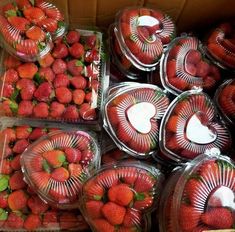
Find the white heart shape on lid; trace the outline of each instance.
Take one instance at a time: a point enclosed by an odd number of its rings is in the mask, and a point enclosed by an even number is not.
[[[206,126],[202,124],[200,120],[195,113],[189,120],[187,124],[186,133],[187,138],[191,141],[195,143],[202,144],[207,144],[215,141],[217,137],[217,135],[215,131],[213,131]]]
[[[130,123],[138,132],[147,134],[148,133],[150,132],[151,128],[151,123],[150,119],[156,114],[156,110],[155,106],[151,103],[147,102],[140,102],[142,103],[138,103],[130,107],[127,111],[127,116]]]

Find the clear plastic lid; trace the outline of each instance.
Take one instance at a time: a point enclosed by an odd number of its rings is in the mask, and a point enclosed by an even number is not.
[[[175,32],[175,27],[173,22],[168,15],[165,14],[158,10],[154,10],[145,8],[126,8],[119,12],[116,17],[116,23],[117,27],[115,31],[121,50],[129,59],[134,66],[141,70],[146,71],[150,71],[155,69],[158,62],[163,52],[163,45],[169,43],[174,36]]]
[[[21,159],[22,171],[29,186],[47,203],[59,208],[74,208],[78,207],[79,196],[83,182],[87,179],[91,172],[99,166],[99,156],[98,158],[99,151],[96,139],[85,131],[69,131],[57,130],[42,137],[30,145],[23,153]]]
[[[160,69],[160,74],[162,85],[170,92],[177,95],[184,91],[189,90],[193,88],[202,88],[207,91],[213,89],[221,78],[220,75],[219,69],[207,59],[205,57],[205,53],[203,49],[200,41],[195,37],[186,36],[182,36],[174,39],[169,45],[161,60]]]
[[[149,221],[150,212],[157,206],[159,194],[161,190],[162,179],[163,177],[160,171],[153,167],[140,162],[123,162],[113,165],[105,166],[98,171],[91,178],[87,180],[82,189],[81,205],[81,209],[88,222],[94,231],[98,232],[102,232],[104,227],[109,229],[109,231],[124,231],[128,230],[149,231],[151,227],[151,221]]]
[[[169,100],[166,94],[161,89],[156,86],[145,84],[140,84],[134,83],[118,88],[116,86],[116,90],[111,91],[112,93],[107,99],[104,105],[104,127],[119,148],[132,155],[139,158],[146,158],[156,152],[158,148],[158,139],[159,123],[165,112],[169,104]]]
[[[199,90],[192,90],[184,92],[180,95],[172,102],[162,120],[160,130],[160,147],[164,155],[177,162],[180,161],[190,160],[203,153],[208,149],[215,147],[220,149],[223,153],[229,150],[231,146],[231,136],[228,129],[220,117],[212,100],[204,93]]]
[[[206,38],[205,46],[207,53],[208,56],[215,64],[224,69],[230,69],[234,70],[235,68],[235,24],[234,20],[229,22],[221,23],[215,28],[211,31],[207,39]]]
[[[232,231],[235,221],[234,215],[235,209],[235,203],[234,199],[235,193],[235,165],[229,158],[224,156],[213,155],[201,155],[186,165],[184,169],[182,169],[182,173],[175,187],[172,219],[173,231],[181,232],[192,231],[202,231],[219,230]]]
[[[217,90],[214,98],[217,105],[228,123],[235,125],[235,81],[234,79],[230,79],[230,80],[225,81]]]

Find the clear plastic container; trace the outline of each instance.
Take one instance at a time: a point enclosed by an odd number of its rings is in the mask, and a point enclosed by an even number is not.
[[[158,10],[149,9],[145,8],[125,8],[118,13],[116,17],[116,26],[114,29],[120,48],[121,51],[136,68],[145,71],[150,71],[155,69],[163,52],[163,46],[171,41],[175,34],[175,27],[173,22],[168,15],[165,14]]]
[[[157,151],[158,147],[158,139],[159,123],[167,109],[169,104],[169,100],[166,94],[159,88],[153,85],[133,83],[129,84],[123,83],[110,89],[111,94],[108,97],[104,105],[103,115],[104,121],[104,127],[118,147],[129,154],[139,158],[147,158]]]
[[[41,137],[27,148],[22,155],[21,159],[22,171],[26,181],[29,185],[44,201],[53,206],[64,209],[68,208],[69,209],[78,207],[79,197],[82,185],[84,182],[99,165],[99,148],[96,139],[90,134],[84,131],[58,130]]]
[[[230,21],[228,22],[220,23],[217,27],[212,30],[206,39],[205,44],[206,51],[208,56],[215,64],[221,68],[229,70],[234,70],[235,68],[235,39],[234,35],[235,29],[235,25],[234,21]]]
[[[219,109],[222,113],[227,122],[232,125],[235,125],[235,80],[231,79],[226,81],[225,81],[216,91],[214,99]]]
[[[221,79],[219,70],[210,60],[206,59],[204,50],[203,50],[201,42],[195,37],[187,36],[182,36],[174,39],[169,45],[166,51],[162,57],[160,67],[160,74],[162,85],[170,92],[176,95],[180,94],[184,91],[189,90],[195,88],[201,88],[207,91],[212,90]]]
[[[109,231],[115,231],[114,227],[118,231],[128,230],[149,231],[151,227],[151,221],[149,221],[149,216],[153,209],[157,207],[159,195],[162,187],[161,185],[163,176],[159,170],[153,167],[140,162],[122,162],[114,165],[105,166],[102,168],[89,179],[87,180],[82,189],[81,206],[81,210],[87,221],[93,230],[97,232],[102,231],[102,228],[109,228]]]
[[[162,120],[159,133],[160,141],[160,147],[165,156],[176,162],[183,162],[192,159],[210,149],[214,147],[219,148],[225,154],[231,147],[232,139],[228,129],[218,113],[213,101],[209,97],[208,95],[198,90],[191,90],[185,92],[180,95],[172,102]]]

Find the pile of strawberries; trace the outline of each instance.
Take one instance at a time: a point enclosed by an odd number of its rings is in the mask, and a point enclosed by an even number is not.
[[[65,36],[55,41],[53,51],[45,56],[36,63],[23,63],[10,56],[5,59],[4,63],[6,70],[1,78],[3,82],[2,89],[2,106],[4,114],[8,116],[31,117],[44,119],[63,120],[69,121],[94,120],[98,117],[96,112],[98,97],[98,93],[100,86],[100,73],[99,69],[100,61],[100,41],[96,34],[91,34],[83,36],[77,31],[71,31]]]
[[[35,128],[24,125],[20,126],[8,127],[1,132],[1,137],[5,142],[5,152],[1,154],[0,185],[0,222],[1,228],[8,231],[13,229],[18,230],[25,229],[30,231],[42,228],[49,229],[61,229],[68,230],[72,229],[81,230],[86,230],[88,227],[83,218],[77,211],[66,211],[68,210],[60,211],[50,206],[40,199],[34,190],[27,185],[24,181],[23,174],[21,170],[20,157],[22,152],[33,142],[42,136],[57,129]]]
[[[139,229],[144,230],[148,230],[147,215],[155,206],[156,200],[157,188],[161,182],[161,177],[147,170],[143,164],[142,167],[132,166],[131,161],[125,165],[114,168],[107,168],[100,171],[83,185],[82,196],[82,209],[89,222],[97,232],[134,231]]]

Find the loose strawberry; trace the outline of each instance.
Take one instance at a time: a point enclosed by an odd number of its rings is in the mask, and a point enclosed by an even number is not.
[[[38,67],[33,63],[25,63],[17,67],[17,69],[18,73],[21,78],[33,79],[34,75],[37,73],[38,69]]]
[[[3,77],[2,77],[5,82],[11,84],[15,83],[17,82],[19,78],[18,74],[16,70],[12,68],[11,68],[6,71],[5,72],[3,75]]]
[[[36,127],[38,128],[34,128],[30,134],[28,138],[31,140],[34,140],[32,141],[36,140],[46,134],[47,134],[47,129],[43,128]]]
[[[52,151],[47,151],[42,153],[42,155],[53,168],[57,168],[62,166],[63,162],[65,162],[65,155],[63,151],[59,150],[50,150]]]
[[[69,105],[69,107],[68,105],[62,116],[62,118],[69,120],[78,120],[80,118],[79,113],[77,107],[73,105]]]
[[[8,175],[12,173],[13,171],[12,167],[11,166],[11,161],[7,159],[3,159],[1,162],[1,167],[0,174],[3,174]]]
[[[20,172],[14,172],[14,173],[10,178],[9,183],[9,187],[10,185],[11,190],[17,190],[22,189],[26,187],[26,184],[23,179],[23,175],[22,172],[18,171]]]
[[[18,154],[23,152],[29,145],[29,142],[25,139],[20,139],[22,140],[18,140],[15,144],[12,150],[13,152],[18,153]]]
[[[66,62],[61,59],[55,59],[54,63],[52,65],[52,70],[53,70],[55,74],[62,74],[67,70],[67,66]]]
[[[39,101],[41,101],[46,102],[50,100],[50,97],[52,93],[53,88],[51,84],[49,82],[45,82],[41,84],[40,84],[34,93],[34,97]]]
[[[67,171],[68,170],[62,167],[61,167],[54,169],[54,170],[51,174],[51,178],[55,180],[55,181],[64,182],[69,179],[69,172]]]
[[[7,98],[11,98],[14,94],[14,88],[12,84],[5,83],[4,86],[4,88],[2,90],[2,97]]]
[[[19,104],[18,111],[18,115],[20,116],[27,117],[25,116],[30,116],[32,115],[34,106],[32,102],[30,101],[21,101]]]
[[[55,94],[57,99],[60,103],[65,104],[70,103],[72,100],[72,94],[70,90],[68,88],[64,87],[59,87],[55,89]]]
[[[14,211],[15,210],[20,210],[24,208],[25,206],[26,208],[28,197],[24,191],[22,190],[16,190],[18,191],[13,191],[13,192],[9,194],[8,199],[8,204],[10,209]]]
[[[108,222],[107,220],[103,219],[97,219],[93,220],[93,222],[94,226],[97,231],[98,232],[113,232],[115,231],[115,227]]]
[[[73,147],[69,147],[64,150],[66,157],[67,161],[70,163],[76,163],[80,161],[82,157],[82,154],[80,150],[79,149],[71,148]]]
[[[33,214],[40,214],[45,213],[48,209],[49,208],[48,204],[47,204],[41,200],[38,196],[32,196],[28,199],[27,206],[29,207]]]
[[[52,56],[57,59],[62,59],[67,57],[69,53],[68,49],[66,45],[62,43],[58,43],[60,44],[57,44],[54,48],[52,52]]]
[[[25,219],[24,223],[24,227],[26,230],[30,230],[31,231],[36,229],[40,227],[41,225],[41,219],[39,215],[31,214]]]
[[[23,126],[17,126],[15,131],[16,133],[16,138],[19,139],[27,139],[32,131],[32,127],[25,125],[21,125]]]
[[[79,60],[74,59],[67,62],[67,68],[71,75],[76,76],[80,76],[84,68],[84,64]]]
[[[105,204],[101,201],[94,201],[90,200],[92,201],[87,201],[85,205],[86,209],[86,212],[89,216],[89,218],[94,219],[102,218],[102,212],[101,210],[104,205]]]
[[[85,89],[87,85],[87,80],[82,76],[75,76],[70,79],[70,83],[74,88],[79,89]]]
[[[20,213],[14,212],[10,212],[8,216],[7,220],[4,226],[6,228],[17,229],[21,229],[23,228],[24,220],[22,216],[21,217]]]
[[[33,113],[34,117],[39,118],[47,118],[49,115],[49,105],[48,107],[47,103],[43,102],[38,103],[35,107],[34,106]]]
[[[16,171],[20,170],[21,168],[20,160],[21,156],[21,154],[14,156],[14,158],[12,159],[10,164],[12,169]]]
[[[18,90],[20,90],[21,99],[24,100],[32,100],[34,93],[36,89],[36,87],[33,81],[34,80],[23,78],[18,81],[17,80],[16,86]]]
[[[41,67],[39,70],[39,74],[40,78],[49,82],[53,82],[54,78],[55,80],[55,75],[53,71],[50,67],[46,67],[46,68]]]
[[[79,43],[75,43],[69,48],[69,52],[71,56],[75,58],[80,59],[84,56],[85,52],[83,45]]]
[[[49,53],[47,54],[41,58],[40,57],[38,61],[40,65],[40,66],[44,68],[49,67],[53,64],[54,60],[53,55],[52,57],[51,53]]]
[[[16,141],[16,134],[14,129],[10,128],[5,128],[7,129],[2,130],[1,135],[3,136],[7,143],[13,142]]]
[[[70,81],[68,75],[64,74],[57,74],[55,80],[54,78],[53,84],[55,88],[62,87],[68,87],[70,83]]]
[[[69,31],[66,36],[66,42],[69,44],[73,44],[78,42],[80,38],[80,35],[78,31]]]
[[[84,101],[85,97],[85,93],[84,90],[80,89],[75,89],[77,90],[74,90],[72,94],[73,96],[73,102],[77,105],[82,105]]]
[[[61,118],[61,117],[63,114],[65,110],[65,108],[64,104],[54,101],[53,101],[50,106],[49,112],[49,116],[53,118]]]

